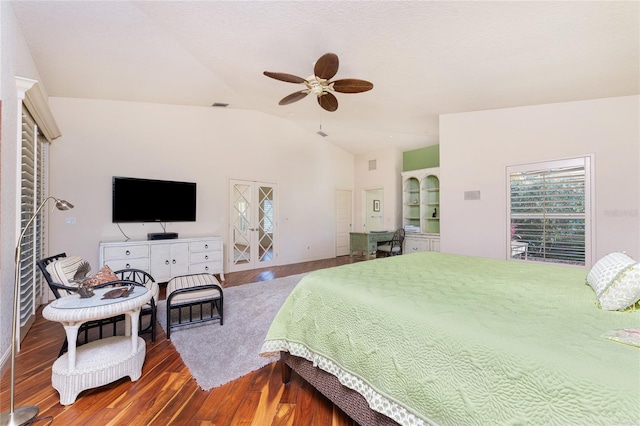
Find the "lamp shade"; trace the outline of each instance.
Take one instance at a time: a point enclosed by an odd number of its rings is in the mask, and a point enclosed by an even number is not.
[[[74,205],[67,201],[66,200],[56,199],[56,201],[55,206],[60,210],[69,210],[75,207],[74,206]]]

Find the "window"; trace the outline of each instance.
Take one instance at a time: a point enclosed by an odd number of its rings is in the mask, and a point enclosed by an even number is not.
[[[24,228],[36,209],[45,199],[44,194],[46,158],[46,147],[37,125],[29,112],[23,107],[22,116],[22,134],[20,180],[20,229]],[[35,311],[42,302],[43,296],[43,279],[41,274],[36,273],[36,261],[44,256],[45,216],[41,210],[21,242],[21,256],[19,264],[20,294],[20,326],[26,328],[20,333],[23,337],[34,318]]]
[[[509,227],[507,233],[509,237],[509,257],[525,260],[591,266],[591,156],[571,159],[507,167],[507,179],[509,187]]]

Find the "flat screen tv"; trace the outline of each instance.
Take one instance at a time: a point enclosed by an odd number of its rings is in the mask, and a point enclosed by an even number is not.
[[[112,182],[112,223],[141,222],[187,222],[196,220],[196,183],[123,177],[114,176]]]

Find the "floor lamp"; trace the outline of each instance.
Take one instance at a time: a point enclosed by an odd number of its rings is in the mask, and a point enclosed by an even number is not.
[[[21,244],[26,232],[39,213],[49,200],[55,200],[55,206],[60,210],[68,210],[74,207],[70,202],[52,197],[47,197],[38,207],[25,226],[17,242],[15,261],[14,298],[12,325],[11,356],[10,397],[10,411],[0,414],[0,426],[5,426],[22,425],[33,422],[40,409],[36,406],[26,406],[15,408],[14,404],[15,390],[15,363],[18,317],[20,309],[19,291],[20,283],[20,277],[19,266],[21,255]]]

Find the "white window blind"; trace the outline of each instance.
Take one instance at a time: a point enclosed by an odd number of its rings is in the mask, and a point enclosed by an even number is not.
[[[33,118],[26,109],[23,109],[22,118],[21,175],[20,214],[21,230],[23,230],[36,208],[44,199],[44,164],[46,157],[44,153],[44,145],[39,136],[38,129]],[[19,262],[20,294],[20,327],[28,326],[42,300],[43,292],[43,278],[36,271],[36,262],[43,254],[44,223],[42,211],[27,232],[21,242],[21,258]],[[20,332],[22,337],[27,333]]]
[[[507,171],[509,184],[509,219],[510,251],[511,257],[535,261],[586,265],[590,265],[590,235],[591,211],[590,194],[590,156],[573,159],[509,167]]]

